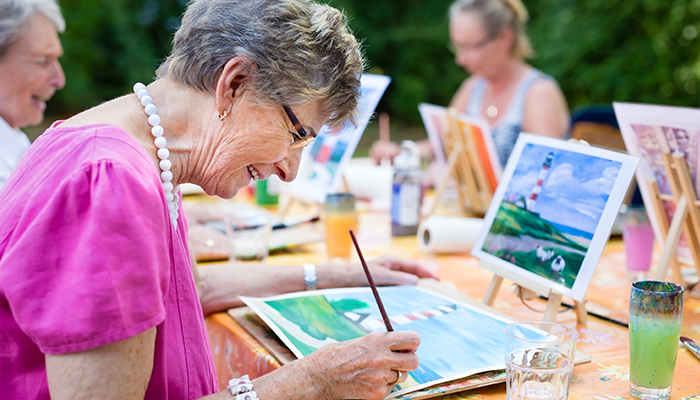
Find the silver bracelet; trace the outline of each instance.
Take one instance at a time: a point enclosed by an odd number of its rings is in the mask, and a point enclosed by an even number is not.
[[[303,270],[305,285],[305,290],[313,290],[317,289],[317,279],[316,268],[315,264],[307,263],[302,266]]]
[[[248,375],[244,375],[243,377],[231,379],[228,383],[227,387],[231,394],[234,396],[235,400],[259,400],[257,395],[253,388],[253,384],[250,380]]]

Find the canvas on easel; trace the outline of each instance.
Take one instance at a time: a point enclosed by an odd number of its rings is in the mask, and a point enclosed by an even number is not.
[[[342,190],[346,184],[343,179],[343,171],[352,156],[359,141],[373,114],[378,103],[390,82],[390,78],[386,76],[365,74],[361,78],[361,94],[356,121],[356,126],[348,125],[341,129],[334,130],[326,126],[322,128],[312,145],[304,149],[297,178],[284,188],[290,198],[306,203],[324,204],[326,194],[335,193]]]
[[[672,279],[680,284],[685,285],[689,283],[679,264],[696,267],[688,270],[700,274],[700,203],[697,199],[697,189],[700,185],[700,176],[698,172],[700,155],[700,109],[624,103],[613,103],[615,112],[625,144],[630,154],[638,156],[642,159],[637,172],[637,180],[657,240],[662,246],[662,255],[655,274],[655,279],[666,280],[668,269],[672,271]]]
[[[472,249],[472,255],[479,258],[482,266],[494,272],[496,276],[484,299],[487,304],[492,303],[503,278],[509,279],[521,287],[547,295],[550,300],[544,320],[554,321],[561,298],[565,295],[581,303],[633,177],[639,159],[621,153],[570,142],[522,133],[519,137],[484,220],[484,226]]]
[[[465,214],[482,214],[486,212],[501,175],[502,170],[488,124],[482,120],[458,113],[455,109],[450,109],[430,104],[423,103],[418,106],[438,163],[444,166],[435,191],[435,205],[439,204],[449,183],[454,183],[459,199],[460,205]],[[429,213],[434,214],[435,207]]]

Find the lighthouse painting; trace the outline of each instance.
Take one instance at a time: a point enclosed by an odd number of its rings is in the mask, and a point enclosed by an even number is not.
[[[620,206],[630,184],[638,159],[620,153],[562,141],[522,134],[514,151],[485,218],[485,227],[475,245],[474,255],[500,266],[513,267],[536,275],[537,283],[550,282],[546,286],[564,292],[573,288],[581,276],[582,267],[588,263],[589,269],[585,274],[588,281],[606,242]]]
[[[496,223],[487,237],[483,249],[496,256],[570,288],[572,287],[587,251],[622,163],[606,159],[530,144],[523,149],[519,164],[496,216]]]
[[[534,210],[537,198],[542,189],[542,185],[548,174],[552,161],[554,157],[554,153],[550,152],[547,156],[538,176],[537,181],[527,202],[528,209]]]

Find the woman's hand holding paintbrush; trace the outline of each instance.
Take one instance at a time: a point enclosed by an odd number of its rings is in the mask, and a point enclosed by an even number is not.
[[[416,369],[418,365],[417,357],[415,354],[417,347],[420,343],[420,338],[416,332],[409,331],[399,332],[394,332],[391,322],[386,312],[371,274],[366,262],[363,256],[356,238],[352,230],[349,231],[355,247],[371,288],[386,327],[387,331],[394,335],[408,334],[418,339],[416,346],[408,348],[396,346],[391,348],[392,352],[408,355],[408,354],[412,355],[411,359],[415,358],[415,365],[407,368],[397,365],[392,371],[397,373],[396,379],[388,383],[389,386],[393,386],[408,379],[408,374],[403,372]],[[410,336],[406,338],[410,340]]]

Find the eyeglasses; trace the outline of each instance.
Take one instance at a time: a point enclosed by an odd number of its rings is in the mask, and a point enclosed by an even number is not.
[[[306,147],[309,144],[314,141],[315,137],[307,133],[303,127],[294,113],[288,105],[284,104],[283,103],[283,107],[288,117],[292,123],[297,133],[291,132],[293,139],[292,146],[289,148],[294,149]]]
[[[451,42],[447,44],[449,51],[455,55],[461,52],[473,52],[477,51],[481,49],[491,42],[495,38],[491,36],[493,35],[488,35],[476,43],[472,45],[456,45]]]

